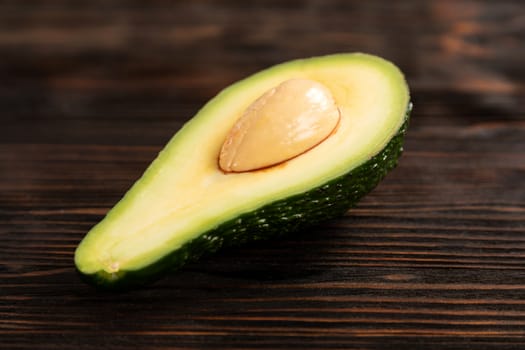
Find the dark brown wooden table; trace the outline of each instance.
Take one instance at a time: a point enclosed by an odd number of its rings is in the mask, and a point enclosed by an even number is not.
[[[181,349],[221,348],[250,349],[304,348],[313,349],[525,349],[525,7],[522,0],[348,1],[324,0],[296,1],[44,1],[1,1],[0,10],[0,349]],[[72,259],[76,244],[133,183],[174,132],[222,87],[255,71],[292,58],[351,51],[376,53],[397,63],[407,75],[415,107],[403,157],[398,168],[355,209],[344,217],[282,239],[223,251],[192,264],[153,285],[125,294],[101,294],[82,283],[75,273]]]

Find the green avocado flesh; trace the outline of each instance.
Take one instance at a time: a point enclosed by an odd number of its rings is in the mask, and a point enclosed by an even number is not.
[[[408,87],[402,74],[393,64],[375,56],[356,53],[331,55],[287,62],[259,72],[228,87],[207,103],[169,142],[141,177],[100,223],[93,227],[79,245],[75,254],[75,264],[82,277],[90,283],[107,288],[128,288],[150,282],[196,258],[225,246],[230,246],[292,232],[327,219],[342,215],[375,186],[395,166],[402,151],[403,138],[408,122],[410,107]],[[218,166],[218,154],[229,131],[250,104],[265,92],[285,81],[294,78],[304,78],[320,82],[330,90],[339,109],[341,116],[337,129],[322,143],[301,155],[276,166],[256,171],[240,173],[223,173]]]

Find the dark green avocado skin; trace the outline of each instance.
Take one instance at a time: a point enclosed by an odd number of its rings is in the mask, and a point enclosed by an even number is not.
[[[118,290],[129,290],[152,282],[163,276],[168,272],[179,268],[189,261],[196,260],[204,254],[215,252],[221,247],[230,246],[236,246],[248,242],[271,238],[300,230],[308,226],[343,215],[349,209],[356,205],[359,200],[377,186],[389,171],[396,167],[399,158],[403,151],[403,143],[413,105],[409,102],[405,121],[397,133],[380,152],[358,167],[339,177],[309,191],[279,200],[263,206],[256,210],[242,214],[236,218],[223,223],[211,230],[202,234],[143,269],[130,271],[123,270],[113,274],[102,271],[87,275],[79,272],[83,280],[101,289]]]

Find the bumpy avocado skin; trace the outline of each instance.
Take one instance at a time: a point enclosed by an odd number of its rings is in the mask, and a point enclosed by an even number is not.
[[[256,210],[241,215],[219,225],[214,229],[203,233],[154,263],[139,270],[122,270],[116,273],[102,271],[92,274],[84,274],[78,271],[83,280],[101,289],[116,290],[126,290],[142,286],[157,280],[171,270],[176,270],[188,262],[196,260],[204,254],[212,253],[222,247],[239,245],[248,242],[266,239],[290,233],[323,221],[343,215],[346,211],[356,205],[359,200],[376,187],[389,171],[395,168],[403,150],[404,137],[408,126],[412,103],[408,104],[404,123],[396,134],[380,152],[358,167],[339,177],[306,192],[285,198],[263,206]]]

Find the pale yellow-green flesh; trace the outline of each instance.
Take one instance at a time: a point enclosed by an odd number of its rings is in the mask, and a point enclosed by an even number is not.
[[[77,249],[75,259],[78,269],[87,274],[101,271],[135,270],[147,266],[191,239],[242,213],[251,211],[265,204],[303,192],[339,176],[361,164],[380,151],[402,125],[409,98],[407,86],[402,75],[394,65],[377,57],[363,54],[340,54],[285,63],[266,70],[230,86],[213,99],[189,122],[176,134],[141,178],[99,224],[92,229]],[[293,77],[316,80],[329,88],[341,112],[341,120],[335,133],[315,148],[279,166],[256,172],[225,174],[219,170],[217,163],[221,146],[231,127],[251,103],[266,91]]]

